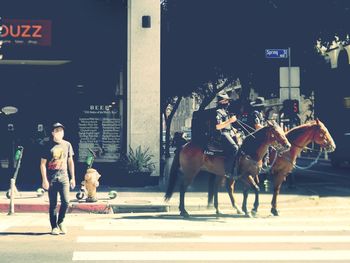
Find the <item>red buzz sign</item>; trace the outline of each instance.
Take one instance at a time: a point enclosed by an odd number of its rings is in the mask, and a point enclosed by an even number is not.
[[[51,20],[29,20],[7,19],[3,18],[2,23],[1,38],[4,44],[17,45],[24,45],[51,46]]]

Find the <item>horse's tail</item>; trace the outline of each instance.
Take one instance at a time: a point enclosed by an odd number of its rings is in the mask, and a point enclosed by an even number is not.
[[[165,201],[169,201],[171,198],[175,187],[178,174],[178,172],[180,165],[180,160],[179,160],[181,149],[180,149],[176,151],[172,164],[170,171],[168,186],[164,197]]]

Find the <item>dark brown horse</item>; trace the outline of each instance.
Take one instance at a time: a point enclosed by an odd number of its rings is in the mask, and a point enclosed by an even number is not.
[[[291,143],[291,148],[278,157],[275,162],[271,168],[271,173],[273,180],[273,196],[271,204],[272,205],[271,212],[273,215],[278,216],[277,203],[277,197],[280,191],[281,185],[288,175],[293,169],[295,165],[297,157],[306,146],[312,142],[313,142],[319,145],[327,151],[330,152],[334,151],[336,147],[333,139],[328,130],[322,122],[317,119],[317,120],[310,123],[301,125],[294,128],[287,132],[286,136]]]
[[[168,187],[165,196],[165,200],[169,200],[173,193],[179,171],[182,173],[180,188],[180,203],[179,205],[180,215],[187,217],[190,216],[185,209],[185,204],[184,200],[186,190],[200,170],[204,170],[221,177],[226,177],[224,166],[224,157],[220,156],[212,156],[204,154],[203,149],[191,142],[183,147],[175,156],[172,164]],[[261,164],[261,160],[266,152],[269,145],[276,142],[284,147],[290,148],[290,144],[284,134],[283,130],[277,125],[269,122],[267,126],[257,131],[250,137],[243,142],[242,148],[241,152],[245,151],[244,156],[239,156],[239,164],[244,167],[252,162]],[[238,175],[247,184],[251,184],[256,185],[249,175],[250,174],[243,173]],[[215,187],[215,207],[218,214],[217,187]],[[238,210],[239,210],[233,201],[232,206]],[[247,154],[253,158],[245,158]],[[248,173],[250,173],[255,175],[257,171]],[[232,162],[232,168],[234,165]],[[239,171],[243,171],[241,168]],[[234,200],[232,195],[232,200]]]

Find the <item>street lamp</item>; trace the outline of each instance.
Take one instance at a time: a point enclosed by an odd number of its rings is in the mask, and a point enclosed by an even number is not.
[[[1,51],[3,43],[3,40],[0,40],[0,60],[4,59],[3,58],[3,55]],[[1,19],[2,21],[2,17],[0,17],[0,37],[2,34],[2,28],[3,30]]]

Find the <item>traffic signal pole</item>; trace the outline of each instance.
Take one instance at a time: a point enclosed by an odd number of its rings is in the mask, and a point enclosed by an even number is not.
[[[289,85],[288,94],[288,98],[290,101],[291,97],[291,49],[289,46],[288,51],[288,62],[289,60],[288,65],[288,87]]]

